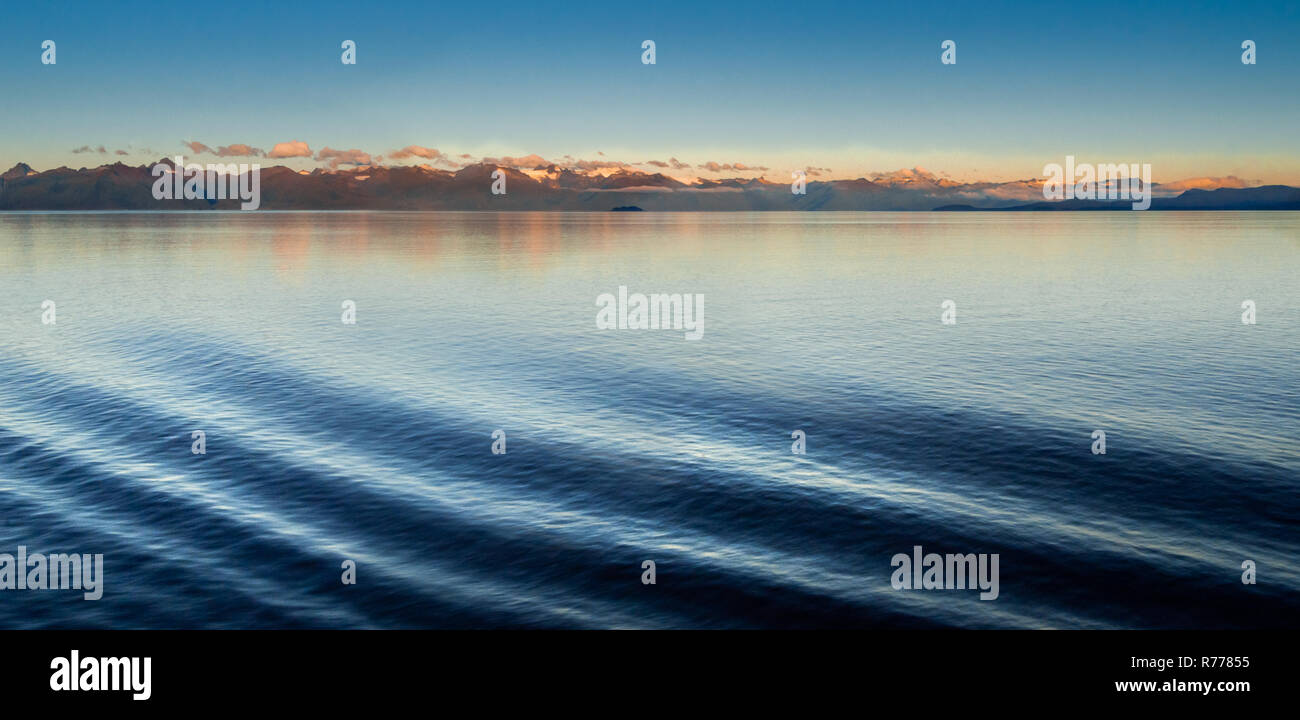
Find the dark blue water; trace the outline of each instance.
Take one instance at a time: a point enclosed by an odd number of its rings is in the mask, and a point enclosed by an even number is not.
[[[104,597],[92,602],[73,590],[0,590],[0,628],[780,627],[1295,627],[1300,616],[1300,291],[1300,213],[869,214],[0,214],[0,551],[103,553]],[[689,342],[680,331],[597,330],[596,298],[625,284],[632,292],[703,293],[705,335]],[[999,554],[999,598],[983,602],[973,590],[894,590],[890,558],[917,545],[929,552]],[[791,431],[806,432],[807,454],[791,453]],[[191,453],[192,430],[206,432],[206,455]],[[956,303],[956,325],[940,323],[942,301]],[[342,301],[356,302],[356,325],[341,323]],[[1257,324],[1241,323],[1244,299],[1256,302]],[[42,324],[42,301],[56,301],[56,324]],[[656,584],[642,584],[642,561],[656,561]],[[1107,432],[1107,454],[1092,454],[1095,429]],[[507,453],[491,453],[495,429],[506,431]],[[356,584],[341,582],[343,560],[356,562]],[[1245,560],[1256,562],[1257,584],[1242,584]]]

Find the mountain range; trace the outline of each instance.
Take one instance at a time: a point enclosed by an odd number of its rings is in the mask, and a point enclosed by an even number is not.
[[[954,182],[917,169],[850,180],[807,181],[805,194],[792,194],[790,184],[759,178],[683,181],[666,175],[626,168],[604,174],[585,173],[552,165],[522,170],[477,163],[454,171],[422,166],[377,166],[299,171],[279,165],[260,169],[261,210],[522,210],[609,211],[616,208],[659,211],[876,210],[880,211],[1097,210],[1129,210],[1131,201],[1042,201],[1042,180],[1002,182]],[[133,166],[118,162],[93,168],[60,168],[39,172],[22,162],[0,175],[0,210],[169,210],[238,209],[238,200],[156,200],[153,196],[153,165]],[[1244,188],[1192,189],[1162,193],[1157,183],[1151,210],[1300,210],[1300,188],[1277,185]],[[493,172],[499,169],[506,175],[506,194],[492,195]]]

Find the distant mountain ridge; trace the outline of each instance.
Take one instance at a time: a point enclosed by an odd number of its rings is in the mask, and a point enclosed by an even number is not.
[[[1078,201],[1042,202],[1040,181],[960,183],[915,170],[870,178],[806,182],[806,194],[792,194],[790,184],[758,178],[703,180],[688,184],[667,175],[627,169],[600,176],[552,166],[534,168],[532,173],[490,164],[476,164],[452,171],[420,166],[370,166],[350,169],[301,172],[282,166],[261,168],[261,210],[532,210],[603,211],[633,207],[649,211],[737,211],[814,210],[943,211],[1126,210],[1132,206],[1130,201]],[[22,162],[0,175],[0,210],[238,210],[239,200],[156,200],[152,195],[152,165],[132,166],[121,162],[92,168],[60,168],[39,172]],[[1300,210],[1300,188],[1276,185],[1251,188],[1189,189],[1176,196],[1160,197],[1158,184],[1152,210]],[[494,170],[506,173],[506,195],[491,194]]]
[[[1174,197],[1153,198],[1150,210],[1300,210],[1300,188],[1280,185],[1271,185],[1250,188],[1189,189]],[[999,208],[981,208],[968,205],[952,205],[935,208],[936,211],[1108,211],[1131,210],[1133,202],[1129,200],[1094,201],[1090,200],[1070,200],[1053,202],[1042,202]]]

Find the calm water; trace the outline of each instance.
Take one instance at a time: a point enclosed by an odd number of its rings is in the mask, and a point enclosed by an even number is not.
[[[86,602],[77,591],[0,591],[0,627],[1255,627],[1296,626],[1300,599],[1300,213],[789,214],[682,214],[264,213],[241,214],[0,214],[0,551],[104,553],[104,599]],[[919,544],[928,552],[1000,553],[1000,598],[981,602],[976,592],[892,590],[890,558]],[[705,336],[691,343],[678,331],[597,331],[595,297],[623,285],[631,291],[705,294]],[[1242,560],[1257,562],[1258,585],[1242,585]],[[191,454],[191,431],[207,432],[207,455]],[[1256,301],[1258,325],[1241,323],[1242,300]],[[956,302],[957,325],[940,324],[941,302]],[[657,584],[641,584],[641,562],[657,561]],[[342,560],[357,562],[357,584],[340,582]],[[794,429],[806,431],[807,455],[790,453]],[[1091,453],[1093,429],[1107,432],[1107,454]],[[340,322],[342,301],[356,301],[356,325]],[[506,455],[490,452],[496,428],[507,432]],[[56,325],[41,324],[45,299],[56,301]]]

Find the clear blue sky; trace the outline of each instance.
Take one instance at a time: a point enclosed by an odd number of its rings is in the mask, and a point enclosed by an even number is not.
[[[120,159],[137,164],[186,151],[181,141],[194,140],[213,146],[245,143],[264,148],[289,140],[380,154],[415,143],[455,154],[594,158],[736,162],[769,167],[776,178],[793,166],[830,167],[838,177],[919,165],[963,179],[1031,177],[1068,154],[1099,162],[1152,162],[1158,180],[1230,174],[1300,185],[1300,2],[1005,3],[725,2],[342,2],[286,3],[11,2],[0,11],[0,163],[79,167]],[[356,66],[340,64],[340,43],[347,38],[359,44]],[[1258,65],[1242,65],[1240,44],[1247,38],[1258,43]],[[41,41],[57,41],[57,66],[41,65]],[[941,41],[957,41],[957,65],[940,64]],[[641,64],[641,41],[657,42],[657,65]],[[82,145],[105,146],[109,155],[71,153]]]

